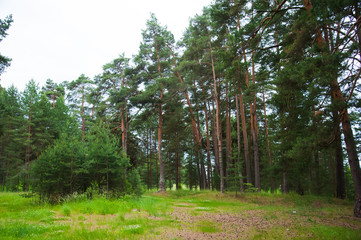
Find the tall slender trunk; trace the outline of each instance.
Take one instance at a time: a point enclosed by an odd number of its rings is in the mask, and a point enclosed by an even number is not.
[[[152,188],[152,134],[151,130],[149,130],[150,132],[150,140],[149,147],[150,151],[149,158],[150,167],[149,165],[150,170],[149,175],[150,179],[149,177],[149,185],[151,190]]]
[[[233,165],[232,154],[232,148],[231,129],[231,116],[230,99],[228,93],[228,84],[227,82],[226,91],[226,163],[227,163],[226,167],[226,171],[227,187],[228,189],[230,186],[230,180],[231,176],[229,175],[234,171],[230,171],[231,169],[235,169]]]
[[[263,88],[263,102],[264,118],[264,122],[266,142],[266,149],[267,153],[268,163],[269,168],[273,167],[272,166],[272,159],[270,145],[269,137],[268,124],[266,106],[265,93],[264,86]],[[275,184],[271,173],[270,172],[271,178],[270,177],[271,188],[271,192],[272,192],[276,189]]]
[[[247,181],[248,183],[252,183],[251,166],[251,162],[249,156],[249,150],[247,134],[246,126],[245,115],[243,100],[242,89],[240,88],[239,92],[240,104],[241,110],[242,124],[243,132],[244,142],[247,143],[247,149],[245,144],[245,159],[246,165]],[[249,72],[247,67],[245,73],[246,86],[249,88]],[[247,64],[246,53],[244,48],[243,52],[244,60],[245,64]],[[252,107],[250,107],[250,111],[252,111]],[[253,121],[252,120],[251,123],[251,127],[253,123]],[[250,115],[251,119],[252,119],[252,114]],[[247,152],[247,157],[246,155]]]
[[[81,124],[82,138],[84,141],[85,125],[84,110],[85,93],[84,85],[82,87],[82,98],[81,113],[81,122],[82,120]]]
[[[263,87],[263,103],[264,117],[265,131],[267,154],[268,161],[269,165],[272,165],[272,160],[270,146],[269,135],[268,124],[267,115],[266,106],[265,95],[265,91]]]
[[[201,166],[201,182],[202,184],[201,189],[206,189],[207,185],[206,176],[205,166],[203,158],[204,157],[200,158]],[[201,155],[201,152],[200,153]]]
[[[207,159],[207,167],[208,183],[207,183],[209,190],[211,187],[211,183],[212,167],[210,151],[210,141],[208,121],[208,112],[206,102],[204,99],[204,113],[205,117],[206,133],[206,141]]]
[[[335,139],[333,144],[334,146],[334,152],[336,168],[336,197],[342,199],[344,199],[346,195],[345,188],[345,181],[344,170],[343,159],[342,144],[341,139],[340,122],[339,115],[336,109],[333,109],[332,112],[333,124],[334,130],[333,128],[334,137]]]
[[[169,187],[170,191],[172,189],[171,176],[171,157],[169,152],[168,151],[168,156],[169,164],[168,173]]]
[[[242,173],[241,154],[241,145],[240,126],[240,113],[238,101],[238,96],[236,93],[235,97],[236,107],[236,111],[237,129],[237,158],[236,171],[238,174],[239,179],[240,183],[240,191],[243,192],[244,192],[244,186]],[[237,165],[238,163],[238,167]]]
[[[214,101],[212,101],[212,109],[214,109],[210,112],[212,116],[211,117],[212,135],[213,144],[214,148],[213,147],[214,152],[215,162],[216,170],[219,174],[219,158],[217,134],[216,116],[215,109]]]
[[[163,84],[161,84],[161,86],[160,91],[161,91],[159,100],[158,115],[158,150],[159,168],[160,172],[159,179],[159,191],[166,191],[165,180],[165,171],[164,160],[163,162],[161,151],[162,153],[162,137],[163,119],[162,106],[164,93]],[[155,46],[155,51],[157,59],[158,68],[158,72],[161,77],[162,74],[160,60],[158,51],[158,47],[157,43],[156,38],[154,38]]]
[[[123,105],[121,105],[120,110],[121,126],[121,130],[122,148],[125,153],[126,153],[125,140],[125,130],[124,115],[124,109]]]
[[[287,172],[284,171],[283,174],[283,185],[282,187],[283,193],[287,193],[285,194],[289,193],[289,189],[288,182]]]
[[[240,87],[238,97],[239,95],[240,110],[242,126],[242,130],[244,147],[244,156],[246,168],[247,182],[248,183],[252,183],[252,178],[251,165],[249,155],[249,151],[248,138],[247,131],[246,118],[245,113],[243,99],[242,90]]]
[[[107,167],[106,177],[107,187],[106,185],[107,190],[107,194],[106,195],[108,199],[109,195],[109,163],[107,158],[106,163],[106,169]]]
[[[177,148],[175,155],[175,162],[176,178],[176,190],[178,190],[180,188],[179,183],[179,152]]]
[[[149,151],[149,132],[150,131],[146,130],[146,140],[145,147],[146,155],[145,153],[146,158],[147,170],[147,187],[148,191],[150,189],[149,184],[150,175],[149,174],[150,170],[149,165],[150,167]]]
[[[166,191],[165,182],[165,168],[161,153],[162,149],[162,128],[163,126],[162,103],[159,103],[158,112],[158,150],[159,168],[160,173],[159,178],[159,191]],[[163,89],[161,92],[161,100],[163,96]]]
[[[222,143],[222,131],[221,127],[220,106],[220,102],[219,95],[217,89],[218,84],[217,82],[214,65],[213,53],[211,41],[210,43],[209,41],[211,60],[212,71],[213,77],[214,93],[214,97],[216,104],[216,117],[217,137],[218,150],[219,160],[220,182],[220,192],[224,194],[224,172],[223,168]]]
[[[31,132],[32,114],[32,101],[30,102],[29,115],[28,129],[27,136],[27,141],[25,157],[25,171],[23,181],[23,191],[28,191],[28,187],[29,183],[28,184],[29,178],[29,169],[31,150]]]
[[[260,165],[259,155],[258,134],[258,127],[256,109],[256,94],[254,91],[253,95],[254,99],[252,104],[251,105],[251,128],[253,143],[254,156],[255,178],[255,188],[259,191],[261,190],[260,175],[259,163]],[[253,58],[252,60],[252,74],[253,84],[255,84],[255,68]]]
[[[202,190],[202,179],[201,175],[200,160],[199,151],[197,145],[195,149],[196,166],[197,167],[198,183],[201,190]]]
[[[156,178],[157,188],[158,191],[159,187],[159,180],[158,182],[159,176],[159,169],[158,158],[156,155],[155,157],[156,173]],[[157,145],[156,143],[158,142],[154,141],[154,152],[157,152]]]

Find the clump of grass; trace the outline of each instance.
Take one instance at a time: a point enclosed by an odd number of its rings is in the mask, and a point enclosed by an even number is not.
[[[200,232],[205,233],[216,233],[221,231],[221,230],[216,224],[216,223],[208,221],[202,221],[201,223],[200,221],[198,228]]]
[[[170,205],[166,200],[160,198],[144,197],[137,202],[134,205],[135,208],[141,210],[141,211],[145,211],[149,213],[149,215],[156,216],[164,215],[169,209]]]
[[[69,228],[69,226],[68,225],[56,224],[43,224],[39,225],[35,224],[31,224],[20,222],[5,222],[4,224],[0,224],[0,236],[4,238],[8,238],[10,239],[14,238],[25,239],[33,238],[36,236],[43,235],[47,235],[48,233],[57,232],[62,232]]]
[[[83,214],[102,214],[100,215],[114,214],[118,213],[122,206],[122,202],[119,200],[114,200],[103,198],[96,198],[98,199],[85,200],[81,201],[69,202],[66,205],[71,207],[74,211],[79,212]]]
[[[329,226],[319,225],[311,228],[311,232],[312,238],[317,239],[345,239],[343,240],[350,239],[361,239],[361,231],[349,229],[341,227]]]
[[[29,209],[21,214],[22,219],[26,219],[27,220],[44,222],[48,223],[52,223],[54,220],[54,218],[55,212],[49,209],[45,208],[43,209]]]
[[[67,205],[63,205],[61,210],[63,214],[63,215],[68,216],[70,216],[72,211],[70,207]]]

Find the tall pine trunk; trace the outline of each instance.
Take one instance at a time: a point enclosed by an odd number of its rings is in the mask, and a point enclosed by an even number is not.
[[[163,119],[162,106],[164,93],[163,84],[161,84],[160,89],[160,94],[158,110],[158,149],[159,169],[159,192],[166,191],[165,180],[165,167],[164,162],[162,158],[162,139]],[[154,38],[155,46],[155,50],[157,59],[158,67],[158,72],[160,76],[162,76],[160,60],[159,56],[157,43],[156,38]]]
[[[239,91],[239,95],[240,110],[242,126],[242,130],[244,147],[244,156],[246,168],[247,182],[248,183],[252,183],[251,166],[249,155],[249,149],[248,140],[247,129],[245,113],[243,99],[242,90],[240,87]]]
[[[226,139],[226,161],[227,163],[226,170],[227,186],[229,189],[230,185],[230,178],[231,178],[230,174],[232,173],[232,168],[234,172],[234,168],[235,169],[233,164],[232,155],[232,148],[231,129],[231,116],[230,99],[228,95],[228,84],[227,82],[226,93]]]
[[[28,187],[29,183],[28,184],[29,178],[29,167],[30,163],[31,147],[31,133],[32,115],[32,100],[30,103],[29,114],[29,118],[27,136],[27,140],[25,158],[25,171],[23,179],[23,191],[28,191]]]
[[[217,87],[218,86],[215,72],[213,55],[213,51],[211,42],[209,42],[211,59],[212,72],[213,76],[214,94],[214,98],[216,105],[216,114],[215,118],[216,118],[217,137],[218,151],[219,162],[220,182],[220,192],[224,194],[224,175],[223,164],[222,137],[221,121],[220,110],[220,100],[218,92]]]
[[[207,185],[210,190],[211,188],[211,183],[212,167],[210,151],[210,143],[209,128],[208,112],[206,102],[204,99],[204,112],[205,116],[206,134],[206,141],[207,159],[207,170],[208,180]]]
[[[251,128],[253,143],[254,157],[255,177],[255,188],[259,191],[261,190],[260,173],[260,167],[259,148],[258,141],[259,143],[258,136],[258,126],[256,110],[256,94],[254,91],[253,96],[254,98],[253,103],[251,107]],[[255,84],[255,68],[253,58],[252,60],[252,76],[253,84]]]
[[[339,115],[336,109],[333,109],[332,112],[333,123],[334,131],[334,144],[333,142],[336,168],[336,197],[342,199],[344,199],[346,195],[345,186],[345,181],[344,170],[343,159],[342,144],[341,139],[340,122]]]
[[[236,172],[238,175],[240,183],[240,191],[243,192],[244,192],[244,186],[242,173],[241,154],[241,145],[240,126],[240,113],[238,101],[238,96],[236,93],[235,97],[236,107],[236,111],[237,129],[237,157]],[[238,167],[237,165],[238,163]]]

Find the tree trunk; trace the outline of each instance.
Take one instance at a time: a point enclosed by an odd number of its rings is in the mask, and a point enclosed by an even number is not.
[[[334,148],[334,152],[336,167],[336,196],[337,198],[344,199],[346,195],[345,186],[345,181],[344,170],[343,159],[342,144],[341,139],[340,122],[339,115],[336,109],[333,109],[332,114],[334,129],[334,142],[333,144]]]
[[[156,178],[157,188],[158,191],[159,187],[159,180],[158,182],[159,174],[159,169],[158,158],[156,155],[155,157],[156,173]],[[157,152],[157,148],[156,141],[154,141],[154,152]]]
[[[244,156],[246,168],[247,182],[248,183],[252,183],[252,178],[251,165],[249,155],[249,149],[248,140],[247,129],[245,113],[243,99],[242,90],[240,87],[239,92],[239,98],[240,108],[242,127],[243,138],[244,148]]]
[[[217,133],[216,117],[214,101],[212,101],[212,105],[213,109],[210,113],[212,114],[211,120],[212,130],[212,135],[214,155],[215,159],[216,170],[219,174],[219,155],[218,150]]]
[[[211,184],[212,166],[211,162],[210,147],[210,138],[209,133],[208,118],[208,114],[206,102],[204,99],[204,112],[205,116],[206,134],[206,141],[207,159],[207,168],[208,182],[207,184],[209,189],[211,188]]]
[[[265,94],[264,87],[263,89],[263,98],[264,122],[266,142],[266,147],[268,162],[269,168],[273,167],[272,166],[272,158],[271,154],[269,137],[268,124],[266,107]],[[271,191],[272,193],[275,189],[275,184],[272,176],[270,178],[271,187]],[[269,174],[271,175],[273,174]]]
[[[221,118],[220,115],[220,101],[217,89],[217,85],[218,86],[215,72],[213,55],[211,42],[209,42],[210,48],[211,61],[213,77],[214,93],[214,97],[216,104],[216,117],[217,137],[218,151],[219,157],[219,161],[220,181],[220,192],[224,194],[224,172],[223,170],[222,141]]]
[[[169,187],[170,190],[172,190],[171,175],[171,156],[169,152],[168,153],[169,166],[168,173]]]
[[[125,129],[124,114],[124,109],[123,105],[121,105],[120,110],[121,126],[121,130],[122,148],[125,153],[126,153],[125,140]]]
[[[283,172],[283,193],[287,194],[288,193],[289,193],[288,181],[287,177],[287,173],[285,172]]]
[[[158,116],[158,122],[159,120],[158,128],[158,150],[159,168],[160,173],[159,178],[160,176],[159,183],[159,191],[166,191],[165,180],[165,168],[161,153],[162,149],[162,128],[163,124],[162,111],[162,103],[159,103]]]
[[[175,160],[176,174],[176,190],[179,190],[179,186],[180,188],[179,183],[179,153],[177,149],[175,156]]]
[[[162,109],[163,99],[164,93],[163,84],[161,84],[160,91],[161,91],[159,101],[160,99],[158,110],[158,149],[159,169],[160,173],[159,178],[159,192],[166,191],[165,180],[165,168],[161,153],[162,149],[162,137],[163,117]],[[162,74],[160,60],[159,56],[157,43],[156,38],[154,38],[155,46],[155,50],[157,59],[158,67],[158,72],[161,77]]]
[[[236,93],[235,97],[236,107],[236,111],[237,129],[237,162],[239,166],[236,166],[236,172],[238,172],[238,175],[240,183],[240,192],[244,192],[244,186],[242,173],[241,154],[241,145],[240,126],[240,113],[238,101],[238,96]]]
[[[227,188],[231,187],[230,186],[230,180],[232,171],[229,170],[231,169],[235,169],[233,165],[232,156],[232,152],[231,125],[230,100],[228,94],[228,85],[227,83],[226,92],[226,138],[226,161],[227,163],[226,170]]]
[[[82,87],[82,98],[81,113],[81,124],[82,138],[84,141],[85,125],[84,110],[84,101],[85,95],[84,84]]]
[[[31,151],[31,132],[32,114],[32,101],[30,102],[29,115],[29,119],[27,137],[27,141],[25,157],[25,172],[23,180],[23,191],[28,191],[29,170],[30,159]]]
[[[254,98],[253,103],[251,107],[251,129],[253,141],[254,158],[255,174],[255,187],[259,192],[261,189],[260,177],[259,160],[259,156],[258,135],[258,127],[256,109],[256,94],[255,91],[253,94]],[[252,59],[252,74],[253,84],[255,84],[255,69],[254,62]]]

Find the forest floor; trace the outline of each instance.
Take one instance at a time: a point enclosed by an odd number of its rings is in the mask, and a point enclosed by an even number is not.
[[[140,198],[107,199],[100,197],[88,200],[82,195],[74,195],[68,198],[61,204],[52,205],[43,203],[39,204],[36,197],[30,197],[21,193],[0,193],[0,239],[170,239],[316,239],[361,239],[361,219],[353,217],[353,206],[352,202],[323,197],[259,193],[249,193],[239,194],[231,193],[223,194],[207,191],[183,191],[170,191],[163,193],[148,193]]]

